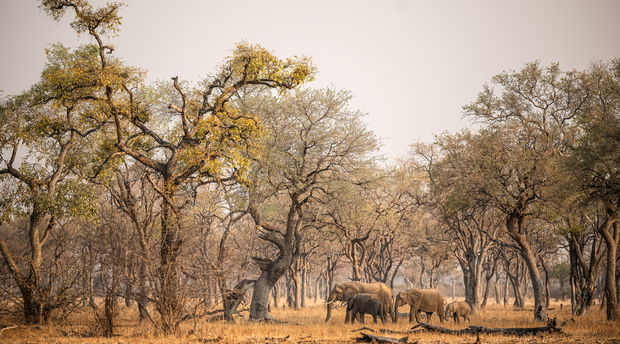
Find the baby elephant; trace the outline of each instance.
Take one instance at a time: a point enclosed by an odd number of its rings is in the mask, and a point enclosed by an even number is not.
[[[381,301],[375,294],[367,293],[360,293],[355,295],[354,295],[348,300],[347,305],[347,309],[351,315],[351,322],[354,323],[358,313],[360,315],[359,319],[361,323],[364,323],[364,314],[372,314],[374,323],[377,323],[377,316],[381,319],[384,324],[385,322],[385,316],[384,307]]]
[[[471,311],[470,305],[466,302],[462,301],[455,301],[447,305],[445,312],[445,316],[447,319],[451,313],[455,322],[459,324],[459,317],[461,317],[465,320],[470,321],[469,315]]]

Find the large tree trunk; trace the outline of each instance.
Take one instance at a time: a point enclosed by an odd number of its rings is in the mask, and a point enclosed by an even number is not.
[[[264,259],[254,258],[255,262],[260,266],[261,273],[255,284],[250,309],[250,318],[253,320],[270,320],[271,318],[268,312],[269,296],[270,292],[274,287],[279,279],[289,268],[293,259],[291,251],[290,253],[279,256],[277,260],[273,261]]]
[[[523,233],[523,218],[513,214],[507,217],[507,228],[510,236],[518,246],[520,255],[524,260],[527,267],[532,285],[534,296],[534,319],[538,321],[546,321],[547,316],[546,311],[545,293],[539,269],[538,268],[536,258],[532,250]]]
[[[466,260],[459,260],[463,274],[463,281],[465,297],[465,301],[472,307],[472,314],[476,313],[480,305],[481,285],[482,274],[481,267],[481,263],[475,252],[467,252],[466,256]]]
[[[303,237],[299,230],[302,222],[302,216],[301,204],[299,201],[300,191],[290,195],[291,201],[287,216],[286,225],[286,229],[284,233],[261,221],[261,217],[257,210],[250,204],[249,210],[257,225],[261,226],[265,230],[258,237],[275,245],[279,251],[276,258],[272,259],[257,257],[252,258],[255,263],[260,269],[261,273],[256,282],[250,308],[250,319],[255,320],[267,320],[271,319],[268,308],[269,296],[270,292],[281,277],[290,269],[294,259],[299,258]],[[276,231],[281,234],[275,235]]]
[[[4,240],[0,239],[0,251],[6,265],[19,289],[22,296],[23,308],[25,322],[29,324],[38,324],[44,322],[44,301],[39,289],[39,281],[41,277],[42,253],[43,242],[41,240],[41,232],[42,228],[46,222],[48,227],[45,231],[46,235],[53,225],[53,220],[46,221],[44,215],[38,210],[40,206],[35,203],[34,208],[30,216],[29,229],[30,261],[28,275],[26,275],[15,262],[13,254]]]
[[[23,289],[21,287],[20,290],[22,295],[24,311],[24,319],[27,324],[39,324],[43,322],[43,305],[33,294],[36,292],[27,288]]]
[[[618,298],[616,280],[616,271],[618,242],[620,241],[620,231],[617,224],[608,217],[603,225],[599,229],[604,239],[606,247],[607,255],[605,282],[605,294],[606,316],[607,320],[620,320],[620,311],[618,303]]]
[[[181,308],[178,298],[179,285],[178,280],[178,266],[177,259],[181,243],[173,210],[174,189],[170,183],[166,183],[168,192],[162,206],[162,228],[160,254],[160,262],[159,273],[161,288],[157,307],[161,317],[163,333],[168,334],[174,332],[177,328],[180,317]]]

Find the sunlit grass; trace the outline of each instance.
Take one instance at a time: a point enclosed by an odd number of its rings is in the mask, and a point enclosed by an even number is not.
[[[89,312],[71,317],[64,325],[50,324],[39,328],[22,326],[15,329],[7,330],[0,335],[0,342],[7,343],[197,343],[204,343],[211,339],[219,338],[218,343],[352,343],[359,334],[351,331],[364,326],[376,329],[383,328],[402,331],[408,330],[411,326],[406,318],[401,318],[399,323],[373,324],[371,317],[366,316],[366,324],[343,324],[344,308],[336,308],[330,322],[326,323],[324,305],[314,305],[301,310],[275,309],[271,312],[277,319],[288,322],[286,324],[250,322],[242,318],[231,323],[222,321],[208,322],[201,320],[185,323],[179,336],[160,336],[149,324],[137,325],[135,310],[125,308],[118,319],[114,338],[84,337],[92,332],[94,321]],[[620,322],[604,322],[604,312],[600,311],[598,306],[594,306],[586,316],[579,317],[565,326],[565,334],[553,334],[531,337],[494,336],[486,335],[480,336],[483,343],[620,343]],[[471,325],[483,325],[489,327],[531,327],[545,325],[532,320],[531,303],[523,310],[513,310],[511,306],[505,308],[501,305],[491,305],[484,311],[472,317]],[[473,343],[476,339],[474,335],[461,336],[426,333],[425,332],[408,335],[409,342],[428,343]],[[569,304],[565,303],[561,311],[558,303],[553,303],[549,315],[556,318],[560,321],[572,318]],[[449,328],[458,328],[469,324],[455,325],[451,321],[443,324]],[[432,323],[439,326],[439,319],[434,315]],[[404,313],[409,309],[404,306],[399,312]],[[393,337],[403,337],[403,335],[386,334]],[[289,335],[287,341],[281,339]],[[8,320],[4,319],[2,323],[6,324]]]

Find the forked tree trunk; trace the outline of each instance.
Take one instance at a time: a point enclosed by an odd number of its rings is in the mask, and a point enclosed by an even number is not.
[[[288,252],[290,253],[279,256],[277,260],[273,261],[254,258],[261,269],[261,273],[255,284],[250,309],[250,318],[254,320],[267,320],[271,319],[268,310],[269,298],[270,292],[274,287],[280,278],[289,268],[292,262],[292,252]]]
[[[250,308],[250,319],[255,320],[268,320],[272,318],[269,312],[268,306],[270,293],[278,281],[291,267],[294,260],[299,256],[303,237],[299,230],[301,223],[301,216],[302,212],[299,200],[299,192],[290,195],[291,202],[287,216],[286,226],[286,230],[280,233],[280,235],[274,236],[273,233],[278,231],[271,226],[261,221],[260,215],[256,209],[250,205],[249,210],[257,225],[261,226],[266,229],[261,238],[275,244],[278,248],[279,253],[275,259],[256,257],[252,258],[255,264],[259,267],[261,272],[256,282]]]

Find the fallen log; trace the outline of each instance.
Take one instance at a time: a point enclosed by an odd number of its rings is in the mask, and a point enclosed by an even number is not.
[[[360,337],[356,338],[356,342],[361,343],[389,343],[394,344],[403,343],[407,343],[408,339],[408,337],[398,338],[387,337],[374,335],[361,332],[362,337]]]
[[[450,329],[423,323],[421,323],[411,328],[414,330],[421,328],[431,332],[435,332],[460,335],[465,334],[477,334],[481,333],[486,334],[496,334],[520,336],[533,335],[544,333],[562,333],[563,326],[569,321],[565,321],[558,325],[555,318],[553,318],[548,320],[547,326],[540,327],[518,328],[492,328],[481,326],[471,326],[461,329]]]

